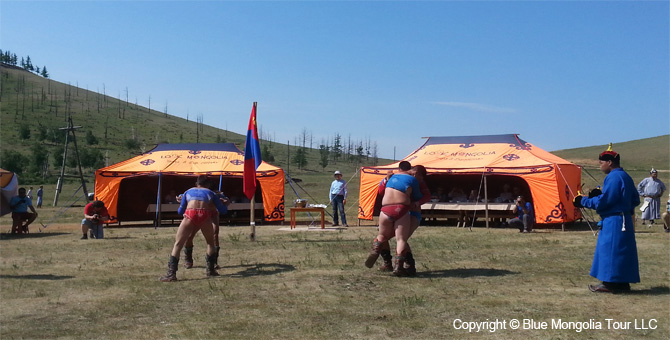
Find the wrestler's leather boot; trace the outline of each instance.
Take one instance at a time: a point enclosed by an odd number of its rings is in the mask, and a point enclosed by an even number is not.
[[[216,246],[215,249],[214,267],[216,269],[220,269],[220,266],[218,264],[218,260],[220,248],[220,246]]]
[[[389,272],[393,270],[393,257],[391,253],[390,249],[385,249],[381,250],[380,255],[381,256],[383,260],[383,264],[381,266],[379,270],[381,271],[385,271]]]
[[[388,241],[385,242],[381,244],[380,256],[382,257],[383,261],[383,263],[381,267],[380,266],[380,271],[392,271],[393,269],[393,256],[391,255],[390,246]]]
[[[401,253],[403,254],[396,254],[394,261],[393,275],[398,277],[407,276],[408,274],[404,266],[407,259],[406,256],[406,252]]]
[[[185,247],[184,250],[184,267],[187,269],[189,269],[193,267],[193,262],[194,264],[193,257],[193,247]]]
[[[415,260],[411,252],[407,252],[405,264],[405,269],[407,273],[408,276],[415,276],[416,274],[416,267]]]
[[[219,274],[215,268],[215,264],[217,260],[216,258],[218,254],[214,253],[216,254],[210,255],[206,255],[206,274],[208,277],[215,276],[219,276]]]
[[[172,256],[170,256],[168,264],[168,269],[166,275],[161,277],[159,280],[162,282],[168,282],[177,281],[176,273],[178,269],[178,266],[179,258]]]
[[[373,241],[372,248],[365,262],[365,266],[368,268],[372,268],[380,255],[380,252],[382,248],[383,244],[375,238]]]
[[[408,276],[415,276],[416,274],[416,267],[415,260],[413,257],[413,255],[409,244],[407,244],[406,258],[405,265],[404,267],[406,271]]]

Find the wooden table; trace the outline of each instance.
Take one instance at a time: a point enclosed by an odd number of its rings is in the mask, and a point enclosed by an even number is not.
[[[291,226],[290,228],[292,229],[296,227],[295,214],[297,212],[319,212],[321,215],[321,229],[325,229],[325,208],[321,207],[307,207],[303,208],[297,207],[292,207],[294,208],[290,208],[290,220]]]
[[[428,202],[421,206],[423,215],[427,217],[434,217],[443,216],[457,218],[457,227],[464,226],[465,228],[467,212],[473,212],[473,218],[476,216],[474,212],[484,212],[489,219],[496,218],[508,218],[514,216],[515,203],[501,203],[489,202],[488,204],[483,202]],[[487,218],[487,228],[489,221]]]

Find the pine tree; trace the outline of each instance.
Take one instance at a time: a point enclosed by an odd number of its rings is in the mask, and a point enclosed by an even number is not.
[[[342,154],[342,147],[341,134],[337,133],[334,138],[333,144],[331,148],[331,153],[335,161],[339,160]]]
[[[32,64],[31,60],[29,56],[27,56],[25,68],[30,71],[32,71],[34,70],[34,66]]]
[[[329,165],[329,155],[330,157],[329,147],[325,145],[322,144],[319,146],[320,160],[319,164],[322,166],[323,170]]]
[[[298,165],[299,169],[302,169],[307,163],[306,152],[305,148],[301,147],[299,147],[294,156],[293,161],[294,164]]]
[[[43,66],[41,73],[41,77],[42,76],[45,78],[49,78],[49,74],[48,74],[46,66]]]

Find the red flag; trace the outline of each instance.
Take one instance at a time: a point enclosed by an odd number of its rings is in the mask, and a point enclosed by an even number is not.
[[[254,101],[251,114],[246,138],[245,149],[243,181],[243,189],[246,196],[251,199],[256,191],[256,171],[261,163],[261,156],[256,119],[256,111],[257,103]]]

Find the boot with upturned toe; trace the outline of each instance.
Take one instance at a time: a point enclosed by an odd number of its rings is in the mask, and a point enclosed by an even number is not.
[[[179,258],[172,256],[171,255],[168,264],[168,269],[166,275],[161,277],[159,280],[162,282],[170,282],[177,281],[176,273],[178,269],[178,266]]]
[[[193,257],[193,247],[185,247],[184,250],[184,267],[187,269],[189,269],[193,267],[193,262],[194,264]]]

